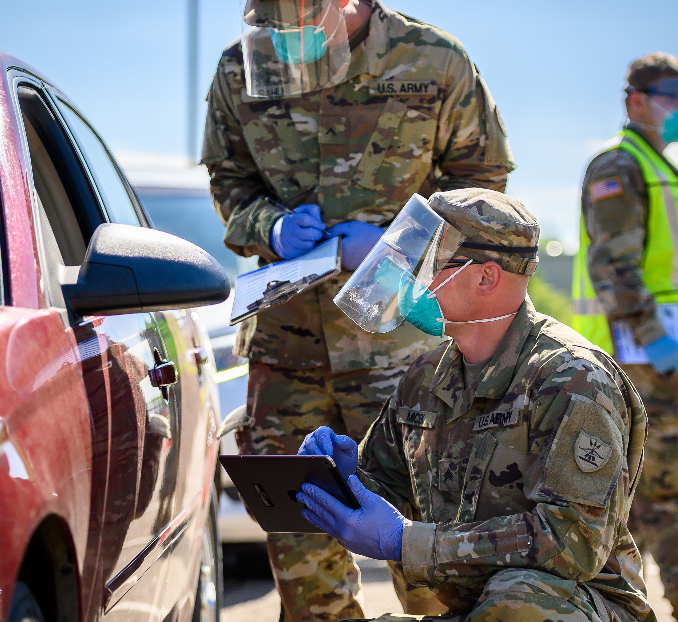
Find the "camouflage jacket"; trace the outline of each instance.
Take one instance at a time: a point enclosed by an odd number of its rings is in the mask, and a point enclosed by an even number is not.
[[[408,517],[403,532],[403,565],[407,579],[429,585],[453,612],[460,607],[459,597],[477,598],[489,577],[504,567],[536,568],[567,580],[587,583],[643,620],[650,612],[640,574],[641,559],[626,523],[641,464],[646,431],[646,414],[634,387],[610,356],[552,318],[536,312],[528,298],[496,351],[470,386],[465,386],[462,356],[455,342],[444,344],[416,360],[360,446],[359,475],[366,486],[390,501]]]
[[[486,86],[456,38],[436,28],[416,22],[387,10],[375,1],[367,38],[354,50],[347,80],[335,87],[293,98],[252,98],[246,94],[240,41],[225,49],[209,92],[202,160],[210,172],[214,206],[226,226],[224,243],[241,256],[259,255],[263,262],[279,260],[270,247],[270,228],[285,213],[267,200],[267,196],[292,208],[305,203],[318,203],[327,226],[354,219],[386,227],[412,195],[477,185],[503,191],[507,175],[514,166],[499,113]],[[438,343],[409,325],[383,336],[361,332],[331,301],[350,274],[345,273],[241,324],[236,353],[272,364],[295,368],[330,364],[333,371],[406,365]]]
[[[595,157],[588,166],[583,183],[581,203],[585,227],[591,242],[587,255],[587,264],[591,282],[609,320],[625,319],[632,328],[637,342],[644,346],[665,335],[665,330],[657,314],[657,307],[654,297],[648,290],[643,280],[642,262],[647,236],[648,194],[639,163],[634,156],[622,149],[616,148],[602,153]],[[621,183],[621,192],[615,196],[593,199],[590,186],[613,178]],[[643,137],[643,132],[632,123],[627,127]]]

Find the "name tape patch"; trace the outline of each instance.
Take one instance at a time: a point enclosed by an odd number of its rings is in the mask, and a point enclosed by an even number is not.
[[[432,81],[379,81],[370,83],[370,93],[376,95],[413,95],[436,96],[438,87],[436,82]]]
[[[489,428],[509,426],[517,424],[519,420],[520,410],[515,410],[499,411],[495,411],[490,413],[477,416],[473,430],[474,431],[481,431]]]
[[[437,420],[438,413],[412,410],[401,406],[398,411],[397,419],[399,423],[429,429],[434,429]]]

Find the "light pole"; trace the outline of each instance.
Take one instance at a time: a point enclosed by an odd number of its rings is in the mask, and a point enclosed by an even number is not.
[[[196,164],[198,159],[197,152],[197,88],[198,60],[198,4],[199,0],[188,0],[188,17],[187,21],[188,25],[188,129],[187,135],[188,147],[188,154],[192,165]]]

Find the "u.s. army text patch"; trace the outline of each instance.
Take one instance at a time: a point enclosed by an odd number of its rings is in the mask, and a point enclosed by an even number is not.
[[[519,420],[520,411],[515,409],[514,410],[500,411],[495,411],[490,413],[477,416],[473,430],[474,431],[481,431],[489,428],[509,426],[517,424]]]
[[[370,83],[370,94],[377,95],[408,95],[433,96],[437,95],[437,83],[433,81],[405,81],[383,80]]]
[[[574,446],[575,459],[580,469],[585,472],[593,472],[598,470],[606,464],[612,453],[612,446],[603,442],[602,440],[585,432],[581,429]]]

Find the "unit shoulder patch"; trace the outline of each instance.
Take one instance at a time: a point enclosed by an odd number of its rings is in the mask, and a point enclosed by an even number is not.
[[[603,179],[589,184],[588,189],[591,200],[595,202],[614,197],[623,195],[624,193],[623,185],[620,177],[616,176]]]
[[[574,448],[575,460],[580,469],[585,472],[594,472],[602,468],[608,461],[612,453],[612,446],[603,442],[602,440],[581,430],[575,443]]]

